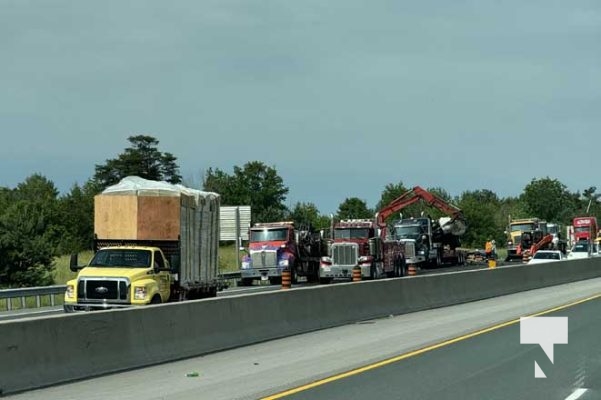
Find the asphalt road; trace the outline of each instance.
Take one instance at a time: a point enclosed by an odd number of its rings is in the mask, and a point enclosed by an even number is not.
[[[283,398],[292,400],[309,399],[368,399],[372,400],[407,399],[423,400],[430,399],[546,399],[601,399],[601,299],[597,298],[544,316],[568,317],[568,344],[555,344],[554,365],[538,344],[520,344],[520,324],[516,323],[417,355],[377,368],[333,381]],[[535,361],[546,375],[547,379],[537,379],[534,375]]]
[[[448,307],[369,321],[309,333],[179,361],[90,379],[9,396],[10,400],[72,399],[101,400],[108,399],[186,400],[207,399],[216,400],[269,398],[273,394],[297,387],[468,334],[493,325],[601,293],[601,278]],[[554,315],[570,315],[570,344],[555,346],[555,364],[551,364],[537,345],[520,345],[516,326],[483,335],[399,362],[398,369],[379,368],[356,377],[333,382],[289,397],[312,398],[410,399],[415,398],[506,398],[515,399],[528,398],[565,399],[578,388],[587,389],[586,396],[595,396],[599,378],[597,368],[600,362],[594,342],[600,319],[588,317],[598,311],[599,300]],[[535,359],[549,378],[542,380],[533,380]],[[197,376],[187,377],[195,371]]]

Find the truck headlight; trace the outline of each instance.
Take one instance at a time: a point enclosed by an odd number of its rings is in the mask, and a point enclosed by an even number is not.
[[[134,290],[134,299],[137,300],[143,300],[145,299],[147,294],[147,290],[146,287],[135,287]]]
[[[287,259],[281,259],[283,260],[279,260],[278,265],[281,267],[288,267],[289,265],[289,260]]]
[[[67,285],[66,292],[66,297],[69,298],[75,298],[75,292],[74,285]]]
[[[417,254],[421,255],[425,255],[425,251],[421,250],[417,252],[419,253]]]

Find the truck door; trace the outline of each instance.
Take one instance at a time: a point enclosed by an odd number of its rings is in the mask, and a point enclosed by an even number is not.
[[[169,298],[170,292],[170,272],[166,271],[161,271],[154,275],[156,280],[159,286],[159,290],[163,299],[165,300]],[[155,268],[165,269],[164,259],[160,251],[155,251],[154,256]]]

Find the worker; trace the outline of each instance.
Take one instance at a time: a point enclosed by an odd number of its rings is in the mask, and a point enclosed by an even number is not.
[[[487,260],[488,260],[492,259],[493,245],[493,244],[490,238],[486,243],[485,246],[485,252]]]
[[[495,260],[497,258],[496,249],[496,243],[494,239],[491,241],[492,247],[492,256]]]

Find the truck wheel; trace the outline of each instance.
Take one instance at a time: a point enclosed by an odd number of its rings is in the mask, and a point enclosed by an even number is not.
[[[162,302],[160,295],[156,294],[157,295],[154,295],[150,303],[151,304],[161,304]]]

